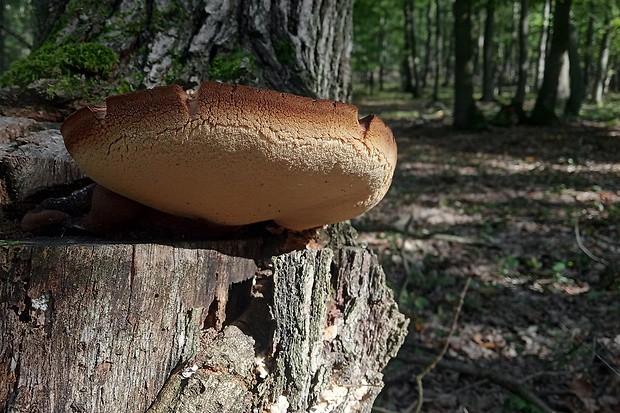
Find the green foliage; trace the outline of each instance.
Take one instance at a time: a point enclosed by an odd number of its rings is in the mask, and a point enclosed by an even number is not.
[[[524,413],[544,413],[541,409],[518,396],[513,394],[508,397],[504,403],[503,407],[502,412],[507,413],[517,413],[515,412]]]
[[[33,40],[32,23],[32,7],[30,1],[18,0],[4,0],[4,12],[2,24],[12,31],[20,35],[27,43],[32,44]],[[0,53],[3,53],[4,60],[3,67],[0,67],[0,74],[7,70],[11,62],[22,58],[28,55],[29,50],[21,41],[10,35],[5,35],[5,33],[0,33],[3,38],[3,49]]]
[[[360,71],[373,70],[380,65],[387,70],[397,68],[404,53],[404,15],[401,0],[380,0],[376,1],[366,0],[356,0],[354,4],[354,46],[352,60],[354,70]]]
[[[14,62],[11,67],[0,79],[0,87],[11,85],[25,86],[36,80],[46,78],[63,80],[65,86],[74,85],[76,81],[83,77],[89,78],[108,75],[112,69],[118,62],[116,54],[109,48],[103,45],[95,43],[80,43],[76,44],[67,44],[59,46],[48,43],[25,58]]]
[[[256,69],[255,64],[255,57],[251,54],[242,50],[240,47],[236,47],[230,54],[224,54],[216,56],[211,63],[209,71],[209,79],[224,82],[232,82],[241,78],[246,73],[251,72]]]
[[[275,55],[277,60],[284,66],[290,67],[296,63],[296,52],[294,44],[290,41],[279,41],[275,46]]]

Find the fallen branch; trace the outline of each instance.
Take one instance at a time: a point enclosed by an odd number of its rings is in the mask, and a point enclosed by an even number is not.
[[[508,390],[521,398],[527,402],[534,405],[545,412],[551,413],[555,411],[550,407],[533,392],[526,387],[522,382],[503,372],[476,367],[460,361],[443,359],[436,362],[437,368],[454,371],[474,377],[483,378]],[[399,360],[410,363],[421,364],[434,363],[437,359],[430,356],[418,355],[407,355],[405,356],[399,356]]]
[[[5,34],[13,37],[23,46],[31,51],[34,47],[22,36],[18,33],[14,31],[9,27],[1,22],[0,23],[0,31],[4,32]]]
[[[449,346],[450,339],[456,330],[458,320],[464,301],[465,296],[471,282],[472,277],[470,275],[467,279],[460,296],[460,300],[454,316],[452,325],[443,347],[439,355],[429,364],[427,366],[423,372],[415,376],[418,387],[418,400],[415,412],[420,413],[423,402],[423,387],[422,380],[441,360],[447,351]]]
[[[599,258],[597,257],[586,248],[581,239],[579,227],[579,218],[577,215],[575,218],[575,235],[577,243],[581,250],[591,259],[596,262],[606,265],[604,266],[608,266],[609,264],[605,259]]]

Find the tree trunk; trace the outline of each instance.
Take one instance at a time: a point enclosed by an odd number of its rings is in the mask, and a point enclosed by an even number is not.
[[[547,47],[549,32],[549,24],[551,5],[551,0],[545,0],[543,11],[543,24],[541,34],[539,49],[539,54],[537,66],[536,87],[538,91],[543,82],[545,71],[545,65],[547,54]]]
[[[1,28],[4,27],[4,11],[5,7],[4,0],[0,0],[0,75],[2,75],[6,69],[5,66],[9,64],[5,60],[6,51],[5,46],[5,36]]]
[[[525,100],[525,96],[527,91],[529,64],[528,50],[529,48],[529,0],[521,0],[521,9],[519,19],[519,54],[518,77],[518,81],[517,90],[512,104],[516,106],[516,109],[520,114],[523,110],[523,104]]]
[[[480,77],[480,70],[482,57],[482,53],[484,46],[484,30],[481,29],[480,24],[476,24],[477,30],[477,41],[474,43],[473,58],[474,65],[473,70],[473,74],[474,78],[479,79]],[[479,11],[477,18],[478,23],[483,21],[483,17],[482,11]]]
[[[597,68],[593,84],[592,95],[592,101],[597,104],[601,104],[602,100],[609,57],[609,52],[611,37],[611,22],[606,20],[606,29],[601,41],[597,66]]]
[[[482,128],[484,124],[484,119],[475,104],[473,97],[473,84],[472,73],[473,69],[472,52],[471,25],[471,0],[455,0],[453,4],[454,20],[454,30],[455,46],[454,50],[455,58],[455,81],[454,90],[455,94],[454,113],[454,127],[458,129],[467,130],[474,130]]]
[[[133,85],[150,87],[166,83],[194,85],[207,78],[227,82],[237,82],[252,86],[266,87],[300,95],[337,100],[348,100],[350,93],[351,81],[349,64],[352,45],[352,0],[334,0],[291,2],[284,0],[265,2],[261,0],[205,2],[182,0],[171,2],[154,2],[150,0],[82,0],[77,7],[66,8],[56,22],[67,22],[54,37],[59,42],[98,41],[112,48],[120,57],[119,74]]]
[[[34,29],[33,49],[39,49],[51,34],[56,23],[63,13],[70,0],[31,0],[35,31]]]
[[[555,113],[555,107],[558,89],[559,78],[562,67],[562,62],[563,56],[567,49],[569,37],[569,29],[570,9],[572,0],[564,0],[555,4],[554,16],[553,35],[550,48],[549,55],[545,63],[545,73],[542,85],[539,91],[536,103],[531,115],[532,122],[536,124],[545,125],[552,123],[558,119]]]
[[[510,40],[504,44],[504,48],[503,61],[497,77],[497,94],[501,96],[502,91],[507,79],[515,78],[510,74],[512,73],[513,53],[513,45],[518,44],[518,31],[519,23],[518,21],[520,2],[514,2],[513,7],[511,31],[510,30],[511,35]]]
[[[581,69],[579,52],[578,49],[578,32],[573,20],[570,21],[570,33],[568,47],[570,86],[570,95],[565,107],[564,115],[570,117],[575,117],[579,116],[581,105],[586,93]]]
[[[439,99],[439,90],[440,72],[442,59],[443,49],[442,51],[443,42],[441,34],[441,15],[440,0],[435,0],[436,25],[435,30],[435,67],[433,93],[433,101],[438,103]]]
[[[450,22],[450,24],[445,24],[443,32],[444,32],[445,49],[450,52],[445,53],[445,64],[444,79],[442,85],[445,87],[449,85],[453,77],[454,67],[454,61],[455,55],[454,50],[455,46],[454,33],[454,22]],[[448,17],[451,14],[447,13]]]
[[[420,79],[419,60],[417,52],[417,48],[416,29],[414,12],[415,8],[415,0],[405,0],[404,4],[405,26],[405,44],[409,47],[405,50],[409,51],[410,56],[412,80],[412,91],[414,98],[418,98],[420,95]]]
[[[494,101],[494,75],[493,52],[494,21],[495,9],[495,0],[487,0],[486,7],[486,14],[484,34],[483,55],[483,71],[482,94],[481,101]]]
[[[562,57],[561,64],[561,68],[558,81],[558,86],[556,96],[556,107],[564,107],[569,97],[570,93],[570,62],[567,50]]]
[[[595,13],[595,3],[590,1],[590,12],[588,16],[588,25],[586,35],[586,41],[585,45],[583,78],[584,88],[587,92],[590,90],[592,70],[592,66],[594,34],[594,24],[596,16]]]
[[[432,69],[432,33],[433,19],[432,21],[434,4],[430,0],[427,5],[426,14],[426,20],[427,34],[425,42],[425,60],[424,69],[422,77],[423,88],[424,86],[425,88],[427,83],[429,74]]]

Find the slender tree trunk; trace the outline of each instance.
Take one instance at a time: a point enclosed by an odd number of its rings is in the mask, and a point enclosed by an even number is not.
[[[401,63],[401,87],[404,92],[409,93],[413,93],[413,83],[411,73],[411,69],[410,60],[409,56],[403,56]]]
[[[481,61],[483,53],[482,52],[484,48],[484,31],[481,27],[481,23],[483,20],[483,12],[479,10],[477,18],[478,24],[476,25],[477,29],[477,41],[474,45],[474,55],[473,59],[474,63],[473,71],[473,75],[475,79],[480,79],[480,69],[482,65]]]
[[[450,82],[453,78],[454,66],[455,53],[454,52],[455,45],[454,32],[454,22],[449,23],[444,22],[444,31],[444,48],[450,52],[445,53],[445,65],[444,78],[442,86],[446,87],[449,86]],[[451,14],[447,13],[448,17]]]
[[[505,43],[503,61],[497,77],[497,94],[501,95],[506,80],[514,78],[512,75],[513,58],[512,60],[514,45],[518,44],[519,12],[520,2],[513,2],[513,9],[511,31],[511,36],[509,41]]]
[[[121,0],[82,0],[51,23],[61,28],[49,41],[66,42],[98,41],[112,48],[120,57],[119,74],[135,86],[151,87],[167,82],[191,85],[207,79],[229,82],[241,82],[251,86],[266,87],[296,94],[345,101],[349,98],[351,85],[350,70],[350,57],[352,46],[352,20],[353,0],[324,0],[319,2],[278,0],[267,2],[260,0],[201,2],[190,0],[179,0],[172,2]]]
[[[409,6],[410,2],[407,0],[403,0],[402,6],[405,18],[405,25],[403,33],[404,35],[405,52],[401,62],[402,82],[402,90],[408,93],[413,93],[414,89],[413,85],[412,68],[412,58],[409,52],[411,49],[410,43],[409,20],[409,15],[412,11]]]
[[[609,52],[611,37],[611,23],[608,19],[606,22],[606,30],[601,40],[597,68],[593,84],[592,95],[592,101],[597,104],[601,104],[604,89],[609,57]]]
[[[545,0],[543,11],[543,25],[541,29],[541,35],[539,49],[539,54],[537,66],[536,85],[537,91],[541,86],[544,78],[545,70],[545,65],[547,54],[547,47],[549,32],[549,25],[551,5],[551,0]]]
[[[559,75],[557,92],[556,97],[556,107],[564,108],[570,94],[570,62],[569,58],[568,51],[565,51],[562,57],[560,74]]]
[[[519,19],[519,52],[518,79],[517,90],[513,101],[513,105],[517,106],[517,110],[522,111],[527,89],[529,65],[528,48],[529,50],[529,0],[521,0],[521,9]]]
[[[473,96],[473,65],[471,29],[471,0],[457,0],[453,1],[454,23],[455,53],[455,81],[454,90],[455,94],[454,113],[454,127],[458,129],[467,130],[476,130],[484,127],[484,119],[475,104]]]
[[[0,0],[0,75],[3,74],[6,69],[5,66],[7,64],[5,61],[6,50],[5,49],[5,36],[1,29],[4,25],[4,11],[5,7],[4,0]]]
[[[584,87],[586,91],[590,90],[592,71],[593,46],[594,36],[595,9],[595,2],[591,1],[590,4],[590,10],[588,20],[588,28],[587,28],[584,57],[584,64],[583,77]]]
[[[494,101],[494,73],[493,50],[494,23],[495,5],[495,0],[487,0],[486,7],[486,14],[484,34],[483,57],[483,71],[482,94],[481,101]]]
[[[412,82],[412,92],[414,97],[417,98],[420,96],[420,77],[419,60],[417,52],[417,46],[416,29],[414,12],[415,8],[415,0],[404,0],[405,2],[404,7],[405,17],[406,45],[408,45],[409,54],[410,54]]]
[[[439,88],[440,76],[442,57],[442,49],[443,41],[441,35],[441,11],[440,0],[435,0],[436,9],[435,11],[436,15],[435,36],[435,69],[433,91],[433,101],[435,102],[439,101]]]
[[[433,19],[432,21],[434,5],[432,1],[428,2],[426,17],[427,34],[425,44],[425,59],[424,72],[422,77],[423,87],[426,87],[427,82],[429,74],[431,70],[433,64],[432,57],[432,33]],[[437,56],[434,57],[437,59]]]
[[[585,96],[585,87],[583,79],[583,75],[581,70],[580,59],[578,48],[578,32],[573,20],[570,21],[570,31],[568,47],[570,85],[570,95],[565,107],[565,116],[572,117],[578,117],[581,106],[582,102]]]
[[[545,63],[545,73],[542,85],[539,91],[536,103],[531,115],[532,122],[543,125],[552,123],[557,120],[555,109],[560,72],[561,72],[563,56],[568,47],[570,11],[572,0],[564,0],[556,3],[554,14],[553,35],[550,48],[549,55]]]

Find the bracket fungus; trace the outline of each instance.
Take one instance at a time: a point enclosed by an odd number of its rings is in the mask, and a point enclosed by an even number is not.
[[[382,199],[390,185],[396,162],[396,144],[390,129],[374,114],[358,121],[358,107],[344,103],[312,99],[261,89],[210,82],[205,82],[191,97],[179,86],[166,86],[109,97],[104,105],[89,105],[70,115],[61,127],[67,149],[81,169],[99,184],[130,199],[164,212],[182,217],[197,218],[224,225],[241,225],[270,220],[288,229],[303,230],[350,219],[370,209]]]

